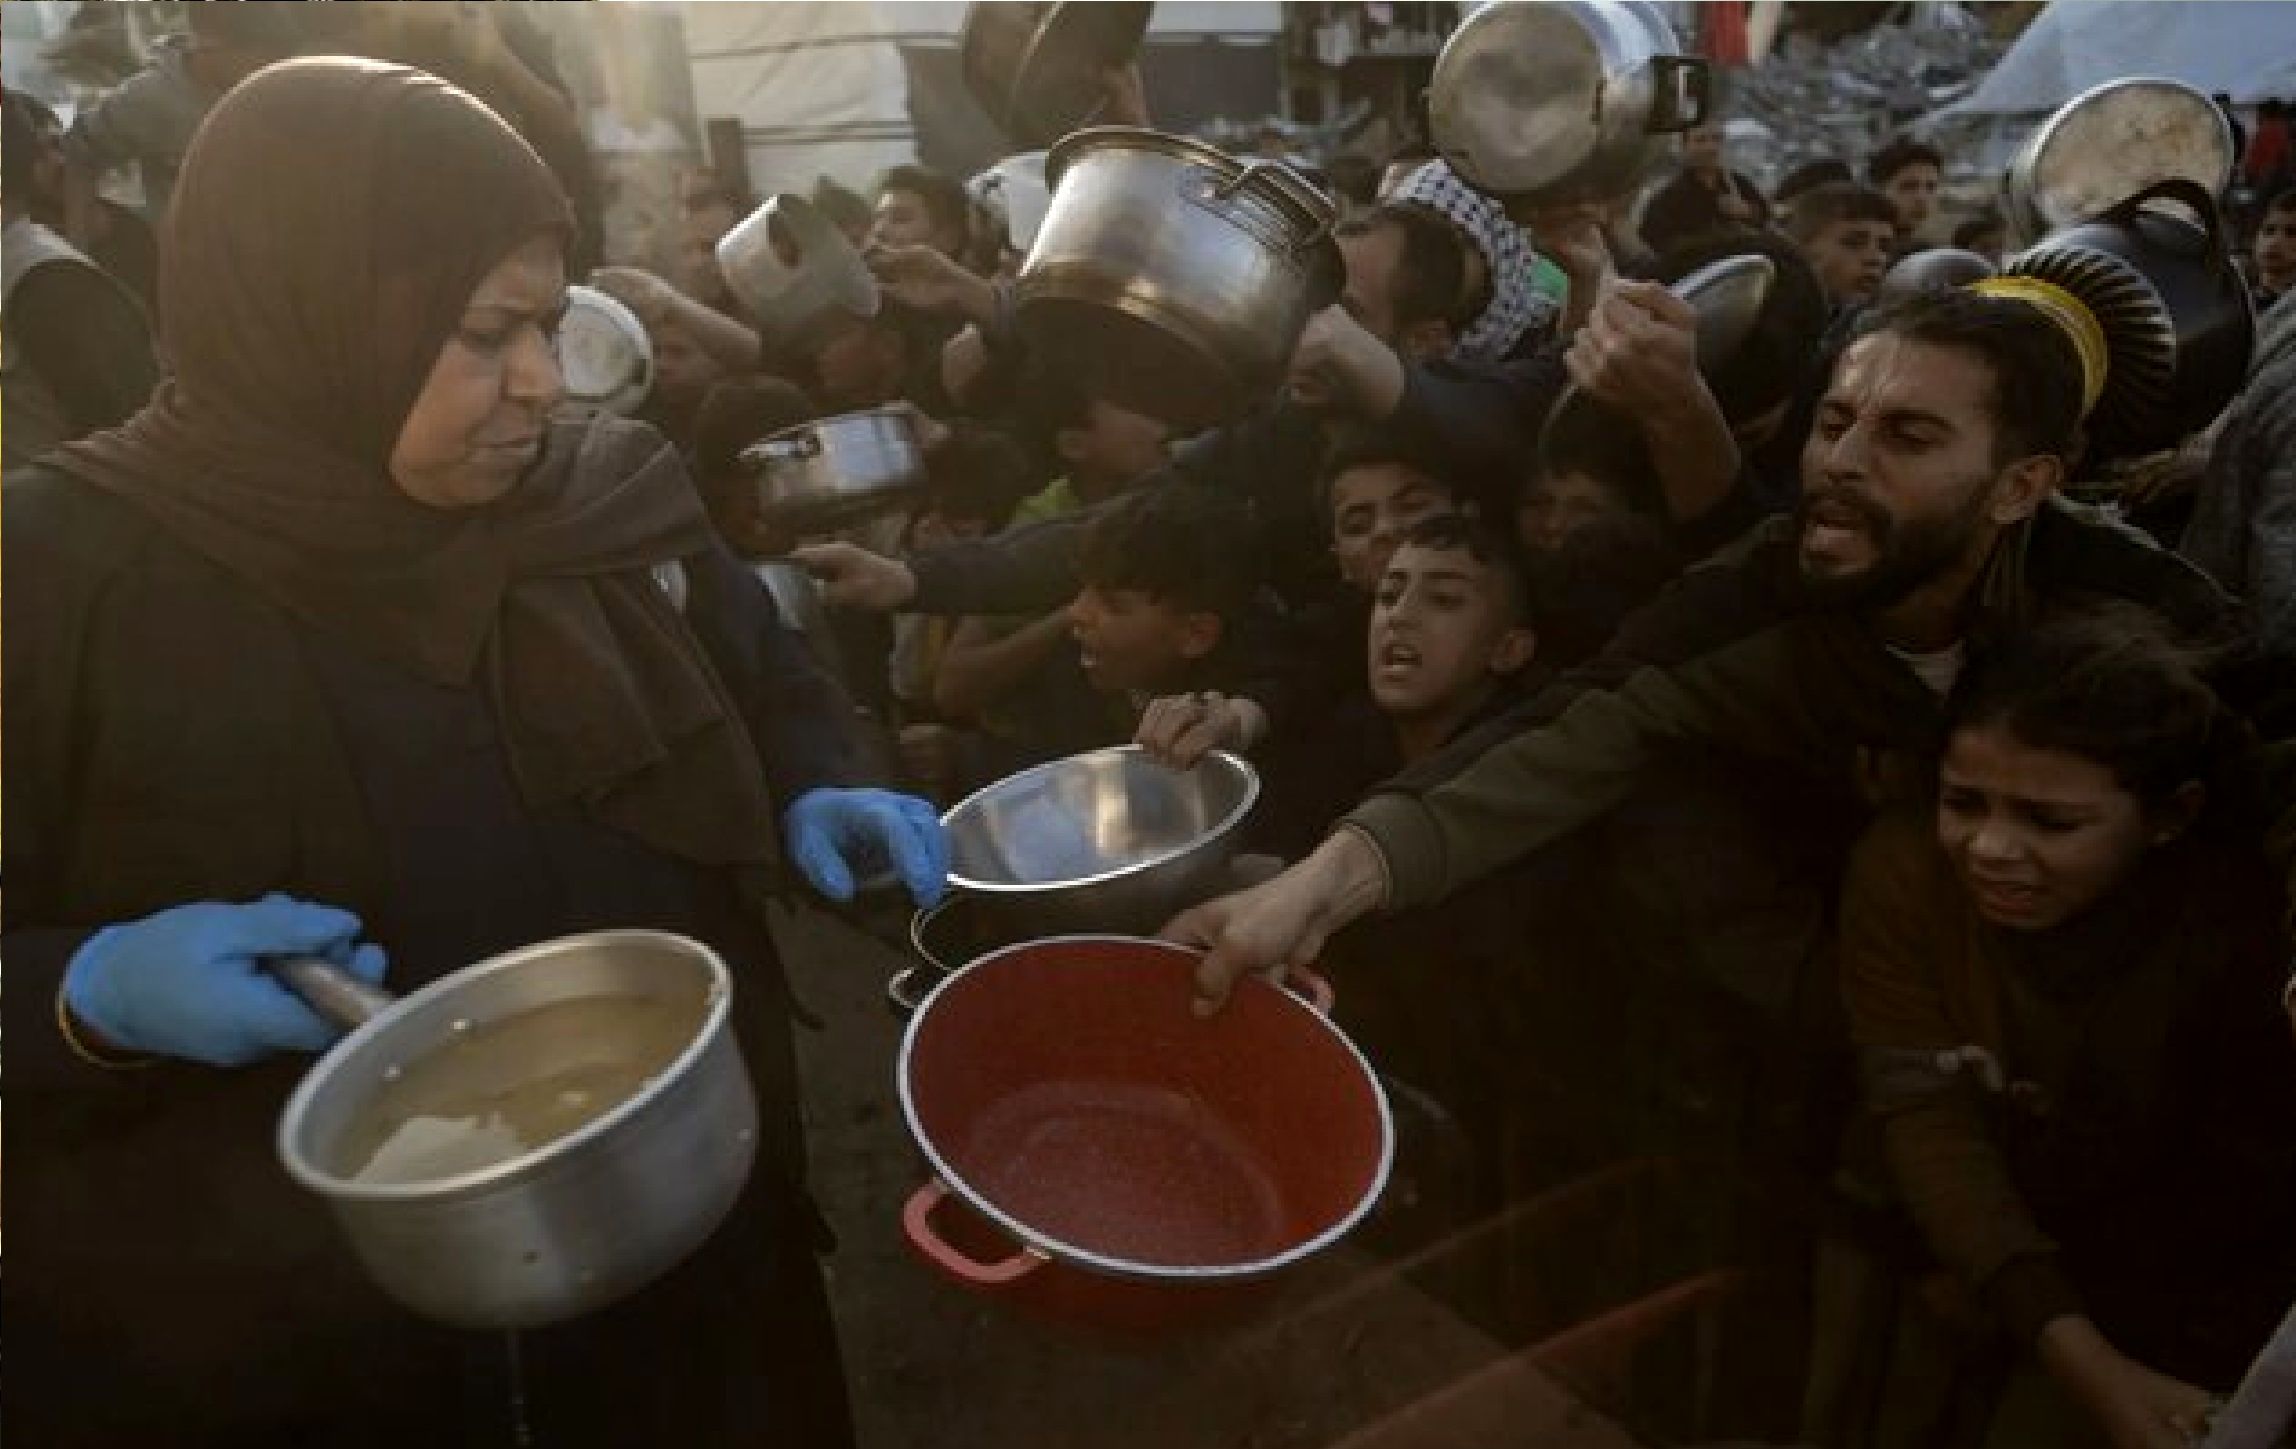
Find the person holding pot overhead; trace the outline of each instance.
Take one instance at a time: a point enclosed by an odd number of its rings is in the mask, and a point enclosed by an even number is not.
[[[760,909],[780,857],[833,898],[885,863],[923,900],[939,893],[947,855],[924,803],[857,786],[845,704],[715,536],[673,449],[642,424],[553,420],[568,211],[550,171],[505,123],[467,94],[417,70],[338,58],[293,61],[262,71],[221,101],[192,145],[169,219],[163,294],[175,379],[122,428],[54,453],[10,482],[5,566],[19,597],[41,600],[6,632],[6,956],[25,1020],[10,1022],[9,1428],[39,1445],[505,1444],[522,1416],[538,1445],[849,1443],[848,1407],[815,1254],[823,1236],[805,1193],[785,988]],[[735,972],[734,1025],[762,1110],[756,1168],[730,1218],[690,1259],[635,1295],[586,1317],[505,1339],[429,1326],[382,1297],[273,1156],[279,1111],[331,1032],[259,964],[271,955],[320,954],[400,993],[520,944],[610,926],[669,929],[711,945]]]

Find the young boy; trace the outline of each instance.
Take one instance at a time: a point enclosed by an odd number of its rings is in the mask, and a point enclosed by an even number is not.
[[[1179,485],[1145,490],[1100,513],[1086,533],[1077,564],[1081,588],[1065,614],[1070,643],[1046,660],[1007,696],[993,723],[962,738],[954,753],[958,786],[975,787],[1027,765],[1131,740],[1145,706],[1157,696],[1233,688],[1234,637],[1259,582],[1245,518],[1237,504],[1208,490]]]
[[[2296,184],[2268,198],[2261,211],[2251,246],[2251,286],[2256,310],[2260,314],[2278,303],[2296,284]]]
[[[1445,513],[1418,522],[1394,552],[1378,583],[1363,644],[1367,678],[1363,691],[1341,703],[1297,749],[1274,752],[1262,759],[1263,799],[1251,830],[1254,849],[1294,859],[1319,842],[1335,819],[1378,782],[1432,753],[1476,723],[1519,698],[1545,671],[1537,669],[1530,566],[1511,538],[1477,519]]]

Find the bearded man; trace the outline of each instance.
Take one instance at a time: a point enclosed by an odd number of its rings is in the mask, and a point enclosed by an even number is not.
[[[1699,782],[1764,770],[1794,777],[1852,811],[1871,803],[1928,744],[1944,697],[1972,651],[2044,610],[2103,595],[2141,602],[2192,634],[2220,634],[2233,607],[2205,576],[2133,531],[2057,497],[2079,447],[2079,423],[2103,382],[2059,324],[2027,302],[1966,292],[1931,293],[1871,312],[1836,363],[1803,456],[1803,499],[1795,515],[1765,524],[1630,621],[1603,657],[1369,796],[1303,861],[1261,886],[1196,907],[1167,926],[1168,937],[1209,948],[1198,974],[1199,1009],[1214,1010],[1243,973],[1314,961],[1331,934],[1371,912],[1430,905],[1613,812],[1688,759]],[[1725,845],[1643,868],[1656,898],[1715,889],[1700,874],[1730,866],[1747,833],[1738,830]],[[1792,816],[1763,820],[1757,806],[1752,831],[1790,834]]]

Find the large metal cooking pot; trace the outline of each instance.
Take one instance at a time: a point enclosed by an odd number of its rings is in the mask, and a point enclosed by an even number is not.
[[[729,1019],[731,978],[718,956],[697,942],[658,931],[622,930],[575,936],[523,948],[466,968],[395,1001],[321,962],[285,962],[274,968],[324,1015],[360,1023],[310,1070],[288,1102],[278,1129],[279,1156],[294,1179],[326,1201],[371,1277],[392,1296],[426,1318],[471,1328],[529,1327],[575,1317],[636,1292],[699,1248],[729,1212],[749,1175],[756,1147],[756,1105]],[[344,1144],[361,1106],[406,1066],[450,1039],[562,1001],[640,995],[698,1002],[699,1027],[683,1053],[637,1094],[556,1141],[488,1167],[433,1181],[396,1183],[355,1181]]]
[[[2228,119],[2208,96],[2181,81],[2136,76],[2099,84],[2065,103],[2031,135],[2002,176],[2003,209],[2018,243],[2026,244],[2097,215],[2157,182],[2182,178],[2219,195],[2229,181],[2236,158]]]
[[[1205,898],[1223,883],[1245,819],[1260,794],[1256,772],[1241,756],[1215,751],[1184,772],[1161,764],[1135,744],[1087,752],[1033,767],[995,782],[954,805],[943,817],[951,852],[949,882],[954,891],[978,900],[991,927],[1043,934],[1061,931],[1152,932],[1180,910]]]
[[[1023,147],[1045,147],[1077,127],[1088,124],[1105,105],[1104,70],[1128,63],[1137,54],[1151,19],[1154,4],[1115,0],[1034,4],[1031,0],[977,0],[966,9],[959,45],[965,83],[992,119]]]
[[[2103,334],[2109,364],[2104,387],[2087,420],[2092,462],[2138,456],[2175,445],[2211,421],[2244,386],[2256,328],[2250,292],[2229,258],[2220,215],[2212,193],[2188,180],[2174,179],[2147,186],[2097,217],[2054,234],[2011,260],[2002,277],[1980,287],[1998,287],[2007,279],[2027,279],[2059,290],[2092,315]],[[2153,204],[2171,201],[2199,222]]]
[[[1320,1008],[1256,977],[1241,983],[1221,1013],[1198,1020],[1189,1005],[1198,953],[1166,942],[1110,937],[1068,937],[1018,944],[976,960],[935,988],[914,1015],[901,1043],[898,1083],[904,1116],[935,1177],[907,1202],[902,1224],[914,1248],[955,1282],[1058,1320],[1137,1331],[1170,1328],[1231,1310],[1288,1268],[1337,1242],[1372,1209],[1388,1178],[1395,1143],[1383,1088],[1359,1051],[1328,1019],[1329,988],[1310,977]]]
[[[839,313],[862,318],[874,317],[880,308],[880,292],[863,259],[832,221],[802,196],[781,194],[770,197],[720,239],[714,253],[727,286],[755,321],[769,344],[782,348],[803,348],[826,321]]]
[[[738,458],[753,478],[759,520],[773,530],[800,535],[838,528],[905,509],[925,491],[929,478],[913,415],[903,407],[889,406],[821,419],[778,432],[742,451]]]
[[[1337,298],[1343,281],[1342,260],[1330,233],[1335,211],[1328,197],[1288,167],[1269,161],[1242,162],[1197,141],[1134,128],[1098,128],[1072,134],[1050,150],[1046,165],[1053,199],[1016,282],[1017,318],[1033,349],[1089,391],[1190,432],[1238,415],[1281,383],[1307,317]]]
[[[1436,149],[1465,181],[1519,210],[1624,196],[1641,183],[1668,153],[1665,137],[1703,122],[1710,106],[1711,76],[1705,61],[1686,53],[1660,8],[1648,0],[1498,0],[1467,17],[1446,41],[1437,59],[1428,92],[1430,137]]]

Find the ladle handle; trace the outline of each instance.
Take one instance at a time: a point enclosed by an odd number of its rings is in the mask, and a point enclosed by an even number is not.
[[[396,999],[391,993],[371,985],[330,962],[315,956],[268,957],[265,965],[308,1006],[329,1022],[346,1030],[353,1029],[393,1005]]]

